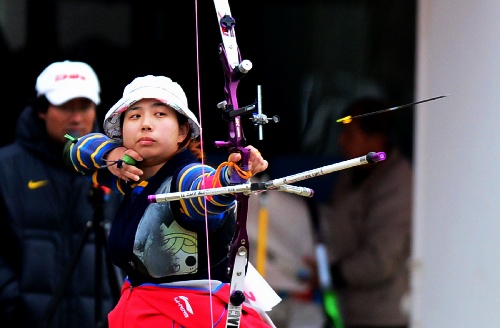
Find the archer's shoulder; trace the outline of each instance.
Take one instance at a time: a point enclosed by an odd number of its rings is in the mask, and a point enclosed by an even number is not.
[[[210,173],[214,171],[214,168],[208,165],[203,164],[199,163],[189,163],[182,167],[179,171],[181,175],[195,175],[197,176],[202,175],[206,173]]]

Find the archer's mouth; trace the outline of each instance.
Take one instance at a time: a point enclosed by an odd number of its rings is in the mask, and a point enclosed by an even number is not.
[[[150,145],[154,143],[155,142],[154,139],[147,137],[143,137],[138,140],[138,142],[139,144],[144,146],[146,145]]]

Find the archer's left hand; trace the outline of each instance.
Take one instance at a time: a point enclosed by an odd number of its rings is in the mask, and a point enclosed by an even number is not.
[[[249,152],[248,171],[252,173],[252,176],[267,169],[269,163],[262,156],[260,152],[253,146],[249,145],[249,146],[245,147]],[[229,161],[237,163],[241,160],[241,153],[232,153],[229,157]]]

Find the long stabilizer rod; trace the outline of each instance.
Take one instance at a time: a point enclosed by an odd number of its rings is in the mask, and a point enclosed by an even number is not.
[[[149,195],[148,199],[150,203],[155,203],[173,201],[182,199],[218,195],[223,194],[246,193],[251,193],[260,191],[275,190],[287,192],[307,197],[312,197],[314,192],[311,188],[292,186],[288,184],[331,173],[337,171],[365,164],[370,164],[385,160],[386,156],[385,152],[371,152],[366,155],[337,163],[306,171],[289,176],[272,180],[265,182],[247,183],[230,186],[189,191]]]

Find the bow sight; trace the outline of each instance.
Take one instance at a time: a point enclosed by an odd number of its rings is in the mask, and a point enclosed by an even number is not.
[[[222,118],[227,122],[233,121],[235,117],[246,115],[252,113],[252,117],[249,118],[259,130],[259,140],[263,140],[263,132],[262,125],[272,122],[273,123],[277,123],[280,121],[280,117],[277,115],[273,115],[272,117],[268,117],[266,114],[262,113],[262,98],[261,87],[262,86],[258,85],[257,92],[257,99],[255,103],[238,109],[233,109],[231,105],[227,105],[227,101],[218,102],[217,107],[222,110]],[[220,147],[228,145],[224,142],[217,141],[215,146]],[[254,112],[257,110],[257,113]]]

